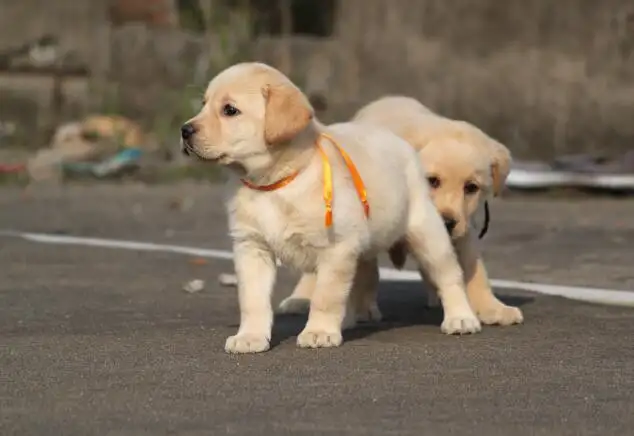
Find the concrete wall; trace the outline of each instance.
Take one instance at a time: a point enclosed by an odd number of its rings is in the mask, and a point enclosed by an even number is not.
[[[517,156],[548,156],[577,151],[604,151],[613,154],[634,145],[634,33],[634,2],[627,0],[341,0],[335,34],[332,38],[259,39],[235,59],[259,59],[285,68],[291,53],[291,75],[305,90],[328,103],[322,118],[334,121],[349,117],[359,106],[386,93],[405,93],[421,99],[424,103],[445,115],[470,120],[510,146]],[[221,50],[219,38],[187,34],[173,28],[174,18],[168,15],[150,15],[162,29],[130,24],[111,31],[108,0],[0,0],[0,49],[46,32],[57,33],[65,47],[75,51],[89,64],[97,83],[106,79],[117,89],[117,109],[135,116],[150,118],[175,105],[165,101],[166,94],[188,94],[201,52],[216,54]],[[47,86],[15,85],[17,79],[0,76],[0,97],[10,87],[13,101],[16,93],[31,92],[43,111],[51,94],[41,91]],[[66,86],[72,106],[81,106],[81,89],[85,89],[86,107],[99,95],[91,84],[76,84]],[[139,15],[136,9],[141,2],[157,4],[163,0],[137,0],[121,3],[129,6],[128,16]]]
[[[62,51],[71,53],[73,65],[86,65],[95,77],[104,76],[109,68],[109,27],[107,23],[107,0],[87,0],[83,1],[67,0],[0,0],[0,51],[18,46],[47,34],[58,37]],[[60,114],[53,112],[54,92],[54,79],[48,74],[34,74],[24,75],[1,71],[0,76],[0,118],[19,121],[22,131],[33,131],[47,128]],[[68,116],[84,110],[89,106],[88,91],[89,84],[87,78],[74,78],[64,82],[61,88],[61,99],[64,103],[63,112],[68,112]],[[34,141],[45,141],[45,139],[36,135]]]

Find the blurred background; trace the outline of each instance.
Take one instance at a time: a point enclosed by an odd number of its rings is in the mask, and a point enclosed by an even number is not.
[[[323,121],[347,120],[362,105],[387,93],[409,94],[444,116],[470,121],[508,146],[516,158],[548,160],[571,154],[589,153],[596,164],[598,154],[616,159],[632,147],[634,131],[634,1],[623,0],[397,0],[0,0],[0,161],[4,175],[30,172],[30,179],[58,179],[61,175],[50,169],[52,162],[100,162],[125,146],[129,151],[104,167],[66,165],[64,173],[109,175],[138,160],[141,153],[129,153],[131,147],[143,151],[147,178],[169,165],[184,166],[177,156],[178,126],[198,109],[205,84],[216,72],[240,60],[259,60],[272,64],[289,75],[309,96]],[[118,145],[95,148],[95,139],[116,136]],[[175,177],[182,171],[173,169],[167,172]],[[53,154],[50,148],[69,150]]]

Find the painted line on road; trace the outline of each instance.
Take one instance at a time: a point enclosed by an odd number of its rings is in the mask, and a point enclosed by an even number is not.
[[[12,231],[0,231],[0,236],[16,237],[32,242],[59,245],[72,245],[129,250],[136,251],[163,252],[226,260],[233,259],[232,251],[200,248],[195,247],[147,242],[124,240],[82,237]],[[515,289],[588,302],[604,304],[634,306],[634,291],[556,285],[493,279],[491,283],[493,287],[501,289]],[[380,276],[383,281],[417,281],[421,280],[418,272],[409,270],[398,270],[390,268],[380,268]]]

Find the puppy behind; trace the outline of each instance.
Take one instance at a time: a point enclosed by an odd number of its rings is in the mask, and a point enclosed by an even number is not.
[[[227,339],[225,351],[237,353],[260,352],[269,348],[273,318],[270,298],[275,280],[276,258],[303,271],[315,280],[307,324],[296,340],[300,347],[332,347],[342,344],[341,328],[354,322],[353,305],[347,305],[347,299],[374,293],[378,279],[377,255],[402,239],[407,241],[409,251],[437,288],[445,315],[441,329],[448,333],[478,332],[480,325],[467,300],[462,273],[441,219],[430,200],[422,169],[414,151],[406,142],[386,130],[350,123],[342,123],[326,127],[318,122],[305,96],[280,72],[264,64],[244,63],[228,68],[209,83],[202,110],[182,127],[183,152],[226,166],[242,179],[237,183],[228,204],[230,231],[233,239],[241,318],[237,334]],[[364,182],[371,214],[367,218],[351,170],[337,147],[337,142],[349,156]],[[331,225],[325,217],[325,182],[331,178],[324,171],[327,163],[331,170],[333,192]],[[380,174],[391,181],[389,187],[372,175]]]
[[[407,141],[418,152],[418,157],[426,171],[434,204],[442,216],[447,232],[450,234],[465,276],[470,303],[481,321],[486,324],[508,325],[523,322],[521,309],[505,305],[496,298],[491,289],[472,226],[472,219],[486,199],[501,192],[509,172],[511,157],[506,147],[491,138],[469,123],[448,119],[434,113],[412,97],[388,96],[371,103],[359,110],[355,116],[353,122],[369,126],[379,126],[390,130]],[[279,311],[283,313],[302,313],[306,311],[311,296],[313,283],[310,276],[304,275],[290,296],[280,303]],[[357,299],[357,311],[360,319],[380,319],[381,315],[376,302],[376,295],[368,294]],[[400,268],[404,265],[407,255],[407,243],[400,242],[390,247],[389,254],[394,265]]]
[[[354,117],[355,122],[388,128],[414,147],[426,172],[434,203],[441,215],[455,247],[467,282],[467,292],[472,306],[481,321],[486,324],[508,325],[523,322],[523,316],[520,309],[505,305],[493,295],[484,264],[480,256],[471,220],[487,198],[499,195],[502,191],[510,169],[511,156],[507,148],[467,122],[452,120],[434,113],[413,98],[390,96],[378,100],[362,108]],[[403,262],[405,257],[402,244],[390,253],[399,262]]]
[[[511,158],[508,149],[469,123],[448,119],[434,113],[414,99],[407,97],[391,96],[382,98],[369,104],[358,111],[352,121],[387,128],[407,141],[417,152],[427,175],[434,203],[444,219],[447,229],[455,240],[467,235],[471,218],[489,194],[500,195],[509,172]]]

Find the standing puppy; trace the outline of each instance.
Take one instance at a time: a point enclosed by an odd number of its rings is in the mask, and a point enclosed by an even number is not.
[[[500,195],[509,172],[511,157],[507,148],[469,123],[449,119],[434,113],[415,99],[401,96],[388,96],[375,101],[360,109],[353,119],[355,123],[386,128],[407,141],[416,151],[419,159],[425,170],[433,201],[443,220],[454,246],[465,277],[468,297],[471,305],[481,322],[488,324],[510,325],[523,322],[523,314],[519,308],[505,305],[493,294],[477,244],[477,234],[471,224],[473,215],[479,210],[490,195]],[[280,304],[279,311],[285,313],[305,313],[312,291],[313,278],[309,275],[304,275],[291,295]],[[380,319],[381,315],[376,304],[376,288],[369,293],[356,298],[357,312],[360,319]],[[392,262],[400,268],[404,265],[408,249],[406,243],[397,243],[389,251]]]
[[[421,166],[411,146],[387,130],[345,123],[325,127],[317,121],[305,96],[286,76],[269,66],[258,63],[241,63],[228,68],[213,79],[206,90],[203,109],[182,127],[183,152],[227,167],[240,177],[228,206],[238,286],[241,320],[237,334],[226,339],[225,351],[236,353],[262,352],[269,349],[273,319],[271,297],[276,275],[275,259],[314,275],[315,281],[307,324],[296,340],[300,347],[333,347],[342,344],[342,328],[355,320],[347,303],[349,294],[364,295],[374,289],[378,279],[377,254],[406,239],[411,254],[436,286],[445,314],[442,329],[449,333],[468,333],[480,330],[480,325],[467,300],[462,272],[441,219],[431,202]]]

